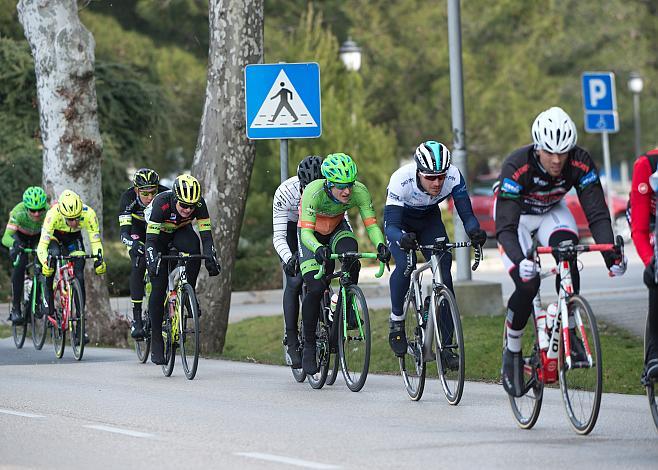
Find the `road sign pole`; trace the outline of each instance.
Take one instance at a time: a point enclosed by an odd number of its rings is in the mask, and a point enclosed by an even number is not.
[[[611,222],[614,216],[613,212],[611,194],[612,176],[611,169],[610,154],[608,134],[607,132],[601,133],[602,141],[603,154],[605,174],[606,174],[606,196],[608,208],[611,216]]]
[[[280,139],[280,173],[281,183],[288,179],[289,175],[288,164],[288,139]]]

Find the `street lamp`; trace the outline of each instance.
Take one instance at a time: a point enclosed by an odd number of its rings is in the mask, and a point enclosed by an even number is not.
[[[361,48],[349,37],[341,46],[339,50],[339,56],[341,60],[347,69],[347,70],[357,72],[359,71],[361,64]]]
[[[638,72],[631,72],[629,76],[628,85],[629,90],[633,95],[634,120],[635,134],[635,158],[641,154],[641,136],[640,113],[640,94],[643,89],[643,79]]]

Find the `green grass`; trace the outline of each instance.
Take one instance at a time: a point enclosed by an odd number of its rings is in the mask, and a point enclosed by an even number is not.
[[[641,340],[618,328],[599,323],[603,355],[605,392],[640,394],[646,392],[639,382],[643,366],[643,346]],[[282,330],[282,319],[277,316],[248,319],[231,325],[228,330],[225,349],[221,357],[234,360],[283,365]],[[501,358],[503,315],[493,317],[466,317],[462,318],[466,351],[466,380],[493,382],[499,381]],[[371,328],[373,340],[371,355],[370,372],[399,374],[398,362],[390,350],[388,343],[388,312],[384,310],[371,311]],[[437,377],[436,364],[430,363],[427,375]]]

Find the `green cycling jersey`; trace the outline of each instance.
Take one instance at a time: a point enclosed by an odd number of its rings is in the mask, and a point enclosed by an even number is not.
[[[46,212],[41,210],[37,219],[33,219],[28,212],[28,210],[23,202],[18,204],[11,210],[9,220],[2,238],[2,243],[5,247],[10,248],[14,245],[14,234],[18,232],[29,237],[39,235],[43,224]]]

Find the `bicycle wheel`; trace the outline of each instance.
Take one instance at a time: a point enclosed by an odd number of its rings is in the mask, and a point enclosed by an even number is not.
[[[543,398],[544,383],[539,378],[539,370],[541,366],[541,360],[536,335],[535,323],[533,314],[528,321],[524,330],[522,342],[522,349],[525,353],[523,357],[524,363],[524,381],[526,389],[526,393],[520,397],[515,397],[508,395],[514,418],[521,429],[531,429],[535,424],[540,414]],[[503,349],[506,348],[507,332],[507,323],[505,321],[503,331]]]
[[[166,319],[162,328],[162,333],[164,344],[164,350],[165,364],[161,365],[164,376],[168,377],[172,375],[175,363],[176,344],[173,340],[172,327],[172,321],[169,315],[169,313],[166,308],[164,314]]]
[[[148,277],[148,273],[145,273],[145,277],[144,282],[145,286],[144,295],[142,303],[142,323],[145,334],[143,340],[135,340],[135,349],[138,359],[141,363],[145,363],[148,358],[150,350],[151,331],[150,316],[148,309],[148,306],[151,289],[150,281]]]
[[[417,401],[422,397],[425,383],[426,373],[426,363],[424,359],[423,350],[425,331],[421,323],[419,316],[420,312],[417,311],[415,297],[413,294],[413,288],[410,288],[405,299],[404,305],[405,317],[405,331],[408,344],[406,354],[398,358],[401,373],[407,393],[412,400]]]
[[[27,328],[28,308],[30,307],[26,307],[25,303],[22,304],[23,314],[23,318],[20,323],[12,322],[11,327],[12,335],[15,345],[18,350],[22,348],[26,338]]]
[[[575,322],[575,337],[591,355],[591,360],[589,364],[581,362],[573,363],[570,368],[566,361],[563,341],[560,342],[559,361],[559,377],[564,405],[572,426],[577,433],[584,435],[590,433],[596,424],[601,400],[602,388],[602,362],[599,336],[595,318],[591,308],[585,299],[579,295],[575,295],[568,299],[568,309],[569,323]],[[562,328],[569,325],[562,324]]]
[[[360,391],[364,385],[368,375],[371,347],[371,340],[369,314],[365,296],[359,287],[355,285],[348,285],[343,288],[339,299],[344,299],[345,310],[341,304],[338,326],[338,346],[342,372],[346,383],[349,389],[354,392]]]
[[[658,430],[658,404],[656,400],[655,387],[656,381],[643,377],[645,385],[651,413],[657,432]],[[646,351],[648,339],[649,329],[649,317],[647,317],[647,324],[645,328],[644,345],[644,351]]]
[[[434,310],[434,331],[436,343],[436,359],[439,376],[446,399],[452,405],[457,405],[462,397],[465,377],[465,365],[463,335],[460,317],[455,298],[452,292],[445,287],[441,287],[438,291],[433,290],[431,304]]]
[[[34,305],[34,310],[31,314],[31,318],[32,338],[34,346],[36,350],[41,350],[45,341],[47,332],[48,324],[47,315],[42,305],[42,286],[37,277],[36,276],[33,282],[33,286],[31,298]],[[28,308],[32,309],[32,303]]]
[[[200,335],[197,298],[193,287],[189,284],[184,284],[182,291],[182,299],[180,299],[180,337],[179,341],[181,358],[184,371],[188,380],[194,379],[197,371],[200,347]]]
[[[319,366],[319,369],[317,373],[312,375],[308,374],[308,381],[313,389],[321,389],[324,385],[328,376],[330,356],[329,341],[329,333],[328,328],[321,318],[318,322],[316,329],[316,360]]]
[[[304,373],[302,368],[294,369],[296,368],[291,368],[293,376],[297,382],[301,383],[305,381],[306,377]],[[299,347],[300,355],[303,349],[303,325],[301,321],[301,314],[300,319],[298,327],[298,341]]]
[[[67,325],[62,325],[63,311],[60,292],[56,282],[53,295],[54,311],[54,317],[55,323],[51,329],[51,334],[56,358],[62,358],[65,348],[66,333]]]
[[[339,361],[336,353],[330,354],[328,372],[327,376],[326,385],[330,385],[330,386],[334,384],[338,375],[339,365]]]
[[[82,294],[82,290],[78,280],[74,278],[71,282],[71,296],[69,324],[70,324],[70,337],[71,345],[75,359],[79,361],[82,359],[84,353],[85,341],[85,315]]]

